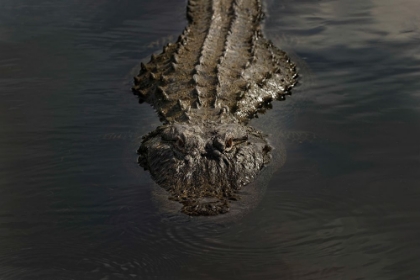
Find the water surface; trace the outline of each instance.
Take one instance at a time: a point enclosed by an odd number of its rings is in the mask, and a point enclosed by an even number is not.
[[[244,215],[228,222],[191,218],[163,212],[153,193],[155,186],[148,173],[137,167],[135,151],[143,135],[160,124],[153,110],[144,104],[139,105],[130,92],[131,81],[140,61],[147,61],[149,55],[176,38],[185,26],[185,1],[81,0],[52,1],[2,0],[0,7],[0,279],[360,279],[416,279],[420,273],[417,263],[420,256],[420,205],[420,124],[420,39],[419,2],[414,0],[323,1],[285,0],[268,0],[264,2],[267,12],[265,34],[278,46],[288,51],[298,65],[302,80],[292,96],[284,102],[274,102],[274,109],[253,122],[269,133],[273,143],[283,143],[287,150],[286,164],[263,180],[264,195],[259,204]]]

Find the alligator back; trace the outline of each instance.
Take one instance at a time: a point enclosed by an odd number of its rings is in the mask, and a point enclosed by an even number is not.
[[[241,122],[246,122],[263,106],[274,99],[283,99],[295,82],[296,73],[295,68],[284,52],[279,50],[261,36],[260,22],[263,15],[260,0],[190,0],[188,4],[187,13],[189,24],[175,44],[167,44],[160,55],[152,55],[150,62],[141,65],[141,71],[135,78],[135,85],[132,90],[141,100],[150,103],[157,111],[165,122],[183,121],[194,116],[197,111],[193,109],[219,108],[224,107]]]

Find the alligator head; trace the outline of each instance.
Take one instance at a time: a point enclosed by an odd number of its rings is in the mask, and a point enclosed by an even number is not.
[[[228,200],[237,200],[236,192],[243,186],[251,182],[261,169],[269,160],[269,154],[270,148],[262,134],[252,127],[237,123],[219,124],[208,122],[203,124],[175,123],[161,126],[145,137],[138,151],[139,157],[139,164],[150,172],[158,184],[168,190],[171,195],[171,199],[178,201],[183,204],[182,212],[191,215],[215,215],[227,212],[229,208]]]

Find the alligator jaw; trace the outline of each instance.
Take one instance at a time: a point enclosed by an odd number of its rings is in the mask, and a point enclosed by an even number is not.
[[[186,123],[175,123],[162,126],[144,138],[141,146],[138,151],[139,155],[139,164],[149,170],[157,183],[171,193],[171,199],[181,202],[183,206],[182,211],[190,215],[214,215],[227,212],[229,207],[228,201],[238,199],[236,192],[255,178],[259,172],[269,160],[268,153],[270,149],[262,134],[251,127],[237,123],[217,124],[209,122],[201,125]]]

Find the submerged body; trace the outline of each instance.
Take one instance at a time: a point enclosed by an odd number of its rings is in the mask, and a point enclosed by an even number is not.
[[[182,212],[191,215],[214,215],[227,212],[229,208],[229,201],[238,199],[236,192],[242,187],[250,183],[269,160],[271,149],[262,133],[247,125],[248,121],[258,113],[271,105],[271,101],[277,99],[284,100],[289,91],[296,83],[296,69],[285,53],[276,48],[261,35],[260,22],[263,15],[260,0],[190,0],[187,9],[189,24],[176,43],[165,46],[161,54],[152,57],[149,63],[141,65],[140,73],[134,79],[133,93],[139,96],[140,102],[150,103],[157,111],[163,124],[154,131],[145,136],[138,151],[140,165],[149,170],[156,182],[170,193],[170,198],[183,203]]]

